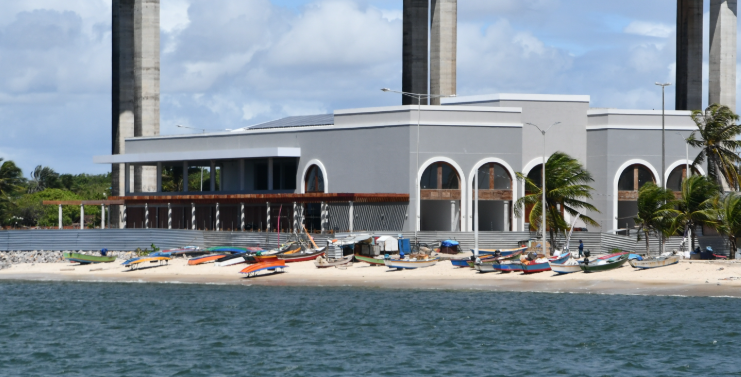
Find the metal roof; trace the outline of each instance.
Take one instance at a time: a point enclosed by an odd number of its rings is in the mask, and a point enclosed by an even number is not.
[[[334,114],[317,114],[319,115],[314,115],[292,116],[259,124],[244,128],[241,130],[258,129],[278,128],[297,127],[306,127],[313,126],[334,125]]]

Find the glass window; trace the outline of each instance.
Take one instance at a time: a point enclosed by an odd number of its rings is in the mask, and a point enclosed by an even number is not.
[[[459,189],[459,185],[457,172],[450,165],[446,164],[441,164],[442,168],[442,189],[448,190],[451,189]]]
[[[508,190],[512,189],[512,185],[511,178],[508,171],[502,166],[494,163],[494,189],[499,190]]]
[[[618,191],[633,191],[635,187],[634,184],[634,167],[630,166],[623,171],[620,177],[618,184]]]
[[[667,184],[667,188],[674,191],[681,191],[683,178],[683,172],[685,168],[683,165],[679,167],[675,168],[669,176]]]
[[[542,164],[537,165],[537,166],[530,170],[528,174],[528,178],[538,187],[542,187]]]
[[[254,190],[268,190],[268,161],[259,161],[254,163]]]
[[[422,176],[420,184],[421,189],[438,189],[437,184],[437,174],[438,164],[433,164],[427,167]]]
[[[324,193],[324,183],[323,174],[321,170],[318,166],[314,165],[308,171],[306,180],[305,185],[307,193]]]
[[[646,184],[650,182],[653,183],[654,181],[652,173],[645,167],[643,166],[637,166],[638,172],[638,180],[639,188]]]
[[[478,177],[479,175],[478,188],[481,190],[486,190],[490,189],[490,164],[485,164],[478,169]]]

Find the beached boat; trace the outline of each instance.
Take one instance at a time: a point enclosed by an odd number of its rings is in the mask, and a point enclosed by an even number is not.
[[[230,255],[226,254],[210,254],[208,255],[202,256],[189,259],[188,261],[188,265],[198,265],[217,261]]]
[[[339,259],[337,259],[330,261],[322,257],[318,257],[314,262],[315,266],[318,268],[326,268],[335,267],[346,266],[352,263],[354,255],[349,255]]]
[[[499,270],[494,269],[494,264],[476,264],[475,263],[474,268],[481,273],[497,272]]]
[[[512,262],[510,261],[506,261],[508,262],[500,263],[495,263],[491,264],[492,267],[494,271],[498,271],[503,273],[507,273],[519,271],[522,271],[522,265],[519,263]]]
[[[635,268],[642,269],[649,269],[663,267],[679,263],[680,255],[670,255],[672,256],[660,257],[648,258],[641,261],[634,259],[629,260],[630,265]]]
[[[208,252],[204,250],[197,246],[184,246],[186,247],[178,248],[174,249],[164,250],[164,252],[169,252],[173,256],[194,256],[198,255],[207,254]]]
[[[240,273],[245,274],[249,277],[255,277],[259,271],[266,271],[281,272],[287,267],[285,261],[276,259],[251,265],[247,267],[240,271]]]
[[[243,247],[227,246],[213,246],[215,247],[210,247],[206,249],[207,252],[212,253],[246,253],[248,252],[247,248]]]
[[[139,267],[143,263],[155,263],[159,262],[159,263],[163,262],[167,263],[172,258],[164,256],[156,256],[149,255],[130,259],[121,264],[124,266],[134,269]]]
[[[215,264],[216,267],[224,267],[238,264],[247,263],[244,257],[246,253],[237,254],[229,255],[216,261]]]
[[[593,261],[589,261],[588,263],[584,262],[580,264],[580,268],[585,272],[598,272],[610,270],[622,267],[623,264],[628,261],[629,253],[621,253],[606,259],[597,259]]]
[[[566,274],[578,272],[582,271],[580,266],[580,262],[572,258],[570,258],[563,263],[559,263],[549,262],[552,271],[558,274]]]
[[[384,260],[385,259],[379,258],[373,258],[356,254],[355,253],[355,258],[359,261],[363,262],[368,263],[375,266],[381,266],[385,265]]]
[[[510,255],[519,251],[521,253],[528,249],[526,248],[528,247],[518,247],[520,248],[508,249],[479,249],[479,254],[482,255],[493,255],[498,251],[500,252],[501,256],[510,256]],[[473,248],[471,251],[474,252]]]
[[[470,258],[465,258],[463,259],[451,259],[451,264],[455,267],[473,267],[474,263]]]
[[[325,254],[325,248],[317,250],[308,250],[308,253],[284,254],[278,254],[277,257],[279,260],[283,260],[287,263],[307,261],[313,260]]]
[[[436,264],[439,258],[433,258],[435,259],[418,260],[412,259],[408,260],[388,259],[384,260],[385,265],[390,268],[394,268],[399,270],[404,269],[412,269],[428,267],[432,266]]]
[[[98,256],[88,255],[77,253],[63,253],[63,257],[71,262],[75,262],[80,264],[103,263],[107,263],[115,261],[116,257],[112,256]]]
[[[533,261],[520,262],[524,274],[529,274],[547,271],[551,270],[550,264],[551,260],[553,263],[560,264],[565,262],[571,257],[569,252],[562,255],[549,258],[545,258],[537,259]]]

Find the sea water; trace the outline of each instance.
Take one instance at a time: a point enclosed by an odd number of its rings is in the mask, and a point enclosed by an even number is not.
[[[740,299],[714,298],[487,292],[477,291],[193,285],[169,284],[26,282],[0,282],[0,376],[351,376],[370,375],[387,376],[452,375],[481,376],[538,376],[551,375],[616,376],[741,375]]]

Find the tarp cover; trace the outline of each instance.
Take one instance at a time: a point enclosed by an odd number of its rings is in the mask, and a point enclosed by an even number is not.
[[[398,252],[398,241],[396,237],[390,236],[381,236],[376,239],[377,244],[381,246],[381,251],[390,252]]]
[[[441,246],[444,247],[455,247],[459,245],[459,243],[458,241],[450,240],[444,240],[446,241],[442,241]]]

